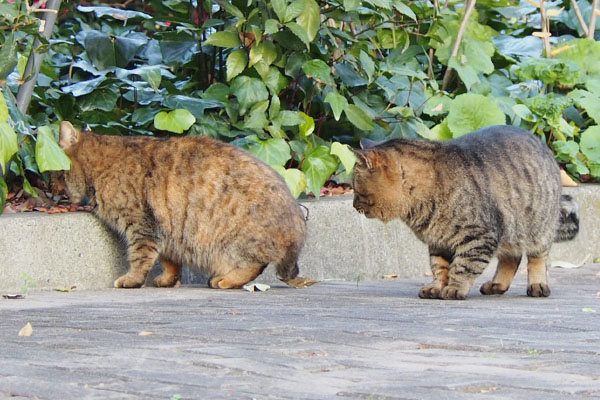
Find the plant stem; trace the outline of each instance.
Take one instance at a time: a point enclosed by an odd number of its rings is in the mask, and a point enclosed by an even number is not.
[[[27,62],[23,76],[30,78],[18,89],[17,100],[18,109],[25,115],[30,103],[34,88],[36,84],[40,68],[46,53],[40,53],[36,50],[43,44],[36,38]],[[42,34],[47,40],[51,36],[57,17],[58,10],[60,9],[61,0],[49,0],[47,4],[47,10],[56,10],[56,13],[50,12],[44,13],[41,19],[45,25]]]
[[[550,42],[549,41],[549,19],[546,12],[544,0],[540,0],[539,4],[541,16],[541,22],[542,32],[544,35],[543,40],[545,53],[547,58],[552,58]]]
[[[590,19],[588,26],[587,38],[592,39],[594,38],[596,19],[597,19],[596,12],[597,7],[598,3],[598,0],[593,0],[592,5],[592,9]]]
[[[577,4],[576,0],[570,0],[571,6],[583,31],[585,36],[587,37],[588,33],[588,29],[587,25],[583,19],[580,9]]]
[[[448,63],[449,65],[451,60],[457,56],[460,45],[461,42],[467,27],[468,21],[476,3],[476,0],[467,0],[467,5],[463,19],[461,23],[453,49],[450,57]],[[452,68],[448,66],[443,77],[442,90],[445,90],[450,80]]]

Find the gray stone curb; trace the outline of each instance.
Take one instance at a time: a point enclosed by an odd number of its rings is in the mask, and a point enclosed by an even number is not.
[[[25,278],[31,279],[36,289],[51,289],[75,285],[80,289],[99,289],[112,287],[112,282],[126,270],[123,244],[91,214],[75,213],[48,215],[40,213],[7,214],[0,217],[0,291],[20,291],[25,284]],[[309,235],[300,260],[301,275],[321,280],[340,280],[355,281],[380,279],[384,274],[396,274],[401,278],[420,277],[429,270],[426,247],[399,220],[384,224],[375,220],[368,220],[353,210],[351,195],[302,202],[310,210],[308,223]],[[576,264],[589,263],[600,255],[600,185],[585,185],[577,188],[567,188],[563,191],[572,195],[580,202],[582,212],[581,231],[574,241],[556,244],[552,249],[551,258]],[[196,270],[184,269],[183,284],[204,283],[206,278]],[[267,283],[275,282],[273,268],[268,268],[258,280]]]

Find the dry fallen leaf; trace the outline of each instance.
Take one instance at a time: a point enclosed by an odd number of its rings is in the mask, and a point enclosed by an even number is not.
[[[398,275],[396,274],[392,274],[388,275],[383,275],[382,278],[385,279],[394,279],[398,278]]]
[[[1,296],[5,299],[24,299],[25,297],[25,295],[23,294],[5,294]]]
[[[313,285],[319,282],[319,281],[306,277],[296,276],[298,277],[288,280],[281,280],[285,283],[290,286],[297,288],[305,288]]]
[[[257,291],[264,292],[271,288],[270,287],[269,285],[256,283],[254,284],[243,285],[243,289],[248,291],[251,292],[255,292]]]
[[[72,285],[68,287],[61,287],[53,289],[56,291],[63,292],[72,292],[75,288],[76,290],[76,285]]]
[[[33,332],[33,328],[31,324],[29,322],[19,331],[18,336],[25,336],[27,337],[32,336]]]
[[[137,334],[140,336],[149,336],[153,335],[153,332],[147,331],[142,331]]]

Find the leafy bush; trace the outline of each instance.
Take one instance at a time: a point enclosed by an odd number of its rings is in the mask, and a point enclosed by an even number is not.
[[[539,9],[525,1],[479,1],[473,13],[460,2],[449,2],[446,7],[421,0],[406,2],[398,0],[293,0],[137,1],[130,4],[131,10],[107,7],[64,4],[54,38],[45,48],[48,52],[27,117],[16,115],[13,105],[8,125],[24,138],[15,156],[14,135],[0,127],[2,163],[10,162],[8,179],[62,166],[61,162],[47,166],[34,151],[35,129],[63,119],[90,126],[95,131],[110,134],[174,134],[206,135],[235,143],[261,158],[282,174],[295,195],[314,193],[317,197],[327,179],[346,182],[355,160],[349,147],[363,137],[377,140],[397,137],[452,138],[486,125],[508,123],[524,127],[545,138],[572,175],[585,180],[600,179],[599,129],[600,113],[600,44],[591,39],[577,39],[584,31],[570,2],[545,3],[550,32],[561,36],[551,37],[542,28]],[[11,72],[2,93],[8,99],[19,89],[23,62],[38,22],[29,14],[21,16],[18,2],[0,4],[0,11],[13,10],[0,19],[0,26],[12,26],[14,35],[0,29],[1,54],[0,71]],[[586,0],[575,2],[584,15],[592,15]],[[14,28],[22,20],[30,21],[31,26]],[[43,130],[37,129],[37,144],[50,141],[40,140]],[[52,148],[50,159],[61,156]],[[460,31],[466,17],[466,30]]]

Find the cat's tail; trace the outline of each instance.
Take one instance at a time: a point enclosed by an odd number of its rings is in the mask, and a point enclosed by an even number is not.
[[[560,211],[559,226],[555,240],[557,242],[572,240],[576,236],[579,231],[580,209],[579,205],[573,197],[569,195],[561,195],[560,202]]]

